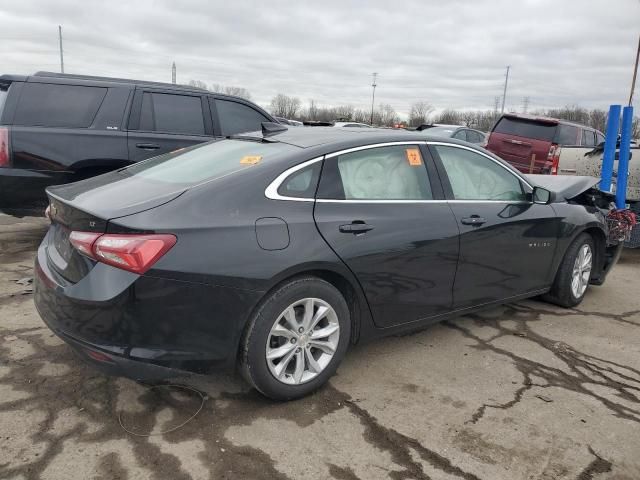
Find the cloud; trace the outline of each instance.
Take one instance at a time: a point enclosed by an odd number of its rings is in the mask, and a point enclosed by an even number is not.
[[[402,2],[342,0],[326,0],[322,2],[258,1],[229,2],[200,0],[182,1],[136,1],[116,5],[100,2],[21,0],[0,5],[0,53],[5,73],[28,74],[38,70],[59,70],[57,24],[62,24],[66,72],[170,81],[172,61],[176,61],[179,83],[193,79],[248,88],[254,100],[265,106],[277,92],[297,96],[305,103],[311,98],[324,105],[348,104],[369,109],[371,98],[371,72],[379,72],[376,102],[388,103],[406,116],[413,101],[426,100],[438,108],[492,108],[495,97],[502,94],[505,65],[511,65],[507,107],[519,111],[524,96],[530,97],[530,109],[577,104],[587,107],[603,107],[628,98],[633,63],[639,32],[640,4],[637,0],[597,1],[455,1],[439,2],[412,0]]]

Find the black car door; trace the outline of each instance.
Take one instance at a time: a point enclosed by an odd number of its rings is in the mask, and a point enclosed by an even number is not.
[[[377,326],[387,327],[421,320],[449,311],[452,301],[452,289],[458,254],[458,227],[450,209],[443,197],[442,188],[427,150],[417,142],[395,144],[383,144],[348,150],[329,155],[325,159],[318,189],[314,215],[318,229],[330,246],[357,277],[364,291]]]
[[[551,279],[551,266],[560,224],[551,205],[534,204],[530,199],[531,188],[524,179],[500,161],[474,149],[458,145],[433,143],[429,146],[441,176],[445,192],[460,229],[460,253],[453,294],[454,308],[464,308],[538,291],[549,286]]]
[[[177,92],[173,90],[151,89],[136,89],[128,125],[128,143],[129,161],[135,162],[181,148],[211,140],[213,133],[211,115],[206,97],[196,93]]]

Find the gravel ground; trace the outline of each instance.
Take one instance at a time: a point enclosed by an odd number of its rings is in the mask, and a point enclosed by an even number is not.
[[[0,479],[189,479],[415,479],[640,479],[640,251],[627,251],[604,286],[592,288],[579,309],[564,310],[536,301],[524,301],[446,322],[415,334],[381,340],[352,349],[330,385],[306,399],[283,404],[265,400],[233,376],[193,377],[179,380],[207,394],[203,409],[193,421],[171,433],[161,433],[185,421],[201,404],[198,393],[171,388],[150,389],[130,381],[103,376],[79,362],[68,348],[43,325],[35,310],[28,282],[15,282],[32,276],[33,254],[46,228],[45,219],[0,217]],[[123,430],[121,423],[130,431],[153,435],[136,437]]]

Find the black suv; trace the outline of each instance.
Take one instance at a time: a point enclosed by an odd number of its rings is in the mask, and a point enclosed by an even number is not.
[[[277,122],[271,115],[253,103],[241,98],[214,93],[198,88],[179,85],[100,77],[39,72],[32,76],[0,75],[0,209],[7,211],[47,200],[43,190],[47,186],[80,180],[154,156],[194,144],[242,132],[260,130],[262,121]]]

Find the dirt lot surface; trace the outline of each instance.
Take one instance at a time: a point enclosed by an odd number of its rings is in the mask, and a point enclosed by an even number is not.
[[[207,395],[202,412],[192,421],[172,433],[161,433],[185,421],[200,405],[200,397],[194,392],[165,388],[149,389],[128,380],[106,377],[85,366],[43,324],[35,311],[28,281],[16,282],[32,276],[33,254],[47,226],[43,219],[0,217],[0,478],[18,479],[236,479],[470,479],[639,479],[640,471],[640,252],[627,252],[604,286],[592,288],[579,309],[565,310],[530,300],[441,324],[412,335],[386,339],[352,349],[330,385],[311,397],[291,403],[273,403],[248,390],[240,380],[231,376],[182,379]],[[128,430],[153,436],[138,437],[123,431],[118,418]]]

